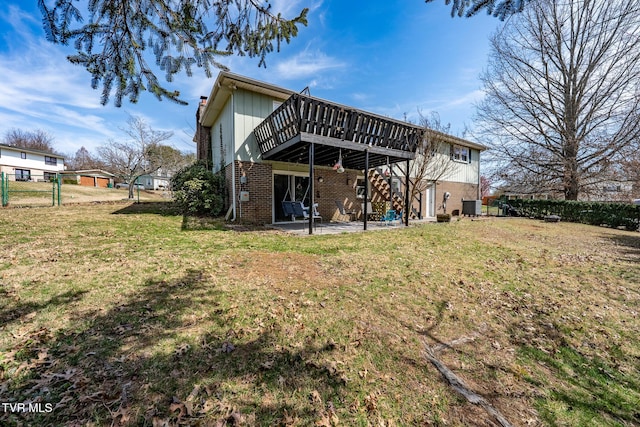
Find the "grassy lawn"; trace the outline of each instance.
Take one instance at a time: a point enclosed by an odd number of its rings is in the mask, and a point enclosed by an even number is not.
[[[216,221],[186,220],[161,203],[0,210],[0,402],[51,404],[52,412],[16,413],[0,411],[0,425],[174,425],[349,426],[496,425],[487,412],[460,397],[425,357],[425,345],[436,350],[441,361],[516,426],[555,425],[623,426],[640,425],[640,234],[574,224],[551,224],[523,219],[468,220],[353,234],[295,237],[273,230],[238,228],[232,232]]]

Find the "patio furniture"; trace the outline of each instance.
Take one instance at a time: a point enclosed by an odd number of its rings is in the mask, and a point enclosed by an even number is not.
[[[398,213],[393,209],[391,209],[386,212],[384,216],[381,217],[380,221],[385,223],[385,225],[389,225],[394,223],[396,221],[400,222],[400,221],[402,217],[402,212]]]
[[[282,201],[282,206],[284,214],[292,220],[295,220],[295,213],[292,204],[294,202],[288,201]]]
[[[289,202],[293,210],[295,217],[303,217],[304,220],[309,220],[310,218],[309,208],[304,206],[302,202],[298,201]],[[318,219],[322,224],[322,218],[317,210],[318,203],[313,204],[313,211],[312,215],[314,220]]]
[[[340,215],[344,216],[348,216],[350,221],[352,220],[352,216],[354,220],[357,213],[353,210],[351,210],[347,211],[345,207],[343,202],[339,200],[336,200],[335,202],[338,208]]]

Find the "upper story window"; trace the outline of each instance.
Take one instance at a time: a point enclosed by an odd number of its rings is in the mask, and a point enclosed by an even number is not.
[[[470,163],[471,159],[470,158],[470,148],[456,145],[451,146],[451,159],[455,161],[466,163]]]
[[[45,164],[50,165],[57,165],[57,158],[48,156],[45,156]]]
[[[21,155],[21,159],[25,159],[27,158],[26,153],[27,152],[21,152],[20,155]]]

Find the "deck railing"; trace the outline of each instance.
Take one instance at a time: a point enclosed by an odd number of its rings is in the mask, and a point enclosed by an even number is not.
[[[397,121],[300,94],[294,94],[282,104],[260,124],[255,128],[254,132],[260,149],[263,154],[290,140],[301,133],[307,133],[356,143],[397,150],[415,152],[418,143],[422,137],[422,129],[413,125]]]

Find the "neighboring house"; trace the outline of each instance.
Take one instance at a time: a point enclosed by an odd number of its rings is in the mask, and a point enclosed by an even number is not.
[[[622,180],[610,180],[593,185],[590,189],[582,192],[579,197],[579,200],[587,201],[610,202],[630,202],[634,197],[633,182]]]
[[[197,122],[195,138],[198,159],[208,161],[213,171],[226,174],[228,218],[264,224],[290,221],[290,217],[284,212],[282,201],[302,201],[305,207],[317,202],[319,213],[326,220],[341,218],[335,201],[341,201],[348,211],[356,211],[358,217],[364,219],[365,198],[371,202],[388,201],[398,209],[404,206],[407,178],[397,171],[406,171],[415,157],[416,149],[423,139],[425,130],[419,126],[355,109],[227,72],[220,72],[209,97],[202,97],[196,116]],[[444,134],[439,134],[451,146],[448,154],[454,163],[450,175],[427,188],[412,204],[412,217],[434,216],[446,191],[451,194],[446,210],[461,209],[463,199],[479,199],[479,160],[483,146]]]
[[[63,182],[74,181],[79,185],[85,186],[107,188],[113,188],[115,175],[105,171],[97,169],[93,169],[89,170],[63,171]]]
[[[4,172],[7,175],[9,180],[26,181],[49,181],[64,170],[64,157],[58,154],[41,151],[9,146],[4,144],[0,144],[0,172]]]
[[[629,181],[619,180],[604,181],[586,185],[582,188],[578,198],[579,201],[597,202],[628,203],[634,199],[638,192],[634,190],[633,183]],[[542,191],[532,185],[522,184],[500,186],[498,193],[510,200],[518,199],[531,200],[537,199],[552,200],[564,200],[564,194],[559,191]]]
[[[172,175],[166,171],[160,169],[156,174],[150,175],[143,175],[139,177],[135,182],[143,185],[146,190],[164,190],[169,188]]]

